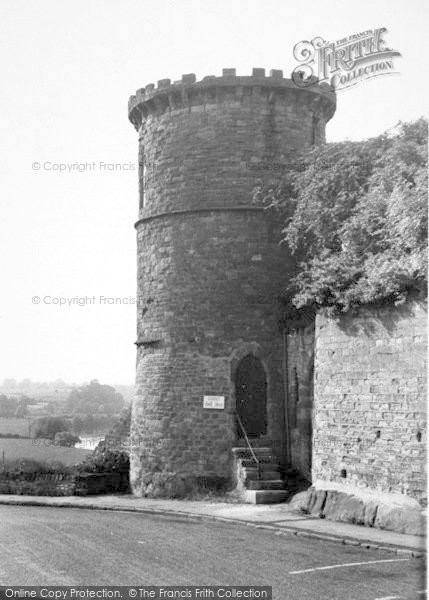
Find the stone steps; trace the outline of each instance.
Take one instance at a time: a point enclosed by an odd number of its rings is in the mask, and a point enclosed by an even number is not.
[[[284,484],[283,480],[279,479],[270,480],[266,480],[260,479],[262,480],[246,480],[246,488],[249,490],[284,490]]]
[[[272,457],[272,449],[269,447],[257,447],[253,448],[253,454],[252,453],[248,448],[235,447],[231,449],[236,458],[252,459],[254,454],[258,459],[261,458]]]
[[[290,466],[286,468],[281,467],[273,452],[272,445],[268,439],[251,440],[252,451],[244,441],[238,441],[232,450],[237,471],[237,485],[243,495],[243,499],[247,502],[258,504],[283,502],[293,493],[300,489],[300,476],[296,469]],[[256,457],[258,464],[254,462]]]
[[[274,455],[271,443],[265,439],[251,441],[252,451],[245,443],[239,442],[232,450],[237,468],[239,481],[238,485],[246,502],[257,504],[284,502],[292,491],[296,489],[295,479],[297,475],[296,469],[290,468],[285,471],[281,468],[278,460]],[[256,456],[258,464],[254,461]]]
[[[260,438],[253,438],[255,439],[250,438],[250,443],[253,449],[258,448],[264,447],[268,447],[271,448],[271,440],[270,440],[266,438],[262,437]],[[236,448],[243,448],[247,449],[248,447],[247,443],[242,439],[235,442],[236,446]]]
[[[280,479],[280,472],[279,468],[275,469],[267,470],[261,470],[250,468],[246,468],[246,481],[255,480],[271,480]]]
[[[244,498],[245,502],[255,504],[263,504],[278,503],[283,502],[289,497],[289,492],[285,490],[246,490],[244,493]]]
[[[259,464],[261,469],[265,469],[272,466],[276,469],[273,470],[279,469],[279,465],[275,458],[271,456],[264,457],[258,457]],[[237,459],[240,461],[242,468],[257,468],[256,464],[254,459]]]

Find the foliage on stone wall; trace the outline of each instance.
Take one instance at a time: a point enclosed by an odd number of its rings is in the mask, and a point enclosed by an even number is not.
[[[80,464],[75,467],[78,473],[76,480],[76,485],[79,495],[84,493],[99,494],[115,492],[127,492],[129,489],[129,457],[127,453],[116,449],[109,449],[99,444],[95,451],[90,455]]]
[[[77,488],[85,487],[92,493],[127,492],[129,488],[129,470],[128,439],[130,431],[131,405],[123,409],[119,418],[106,436],[97,446],[91,455],[76,467],[80,474],[77,481]],[[97,481],[97,476],[104,475],[104,479],[100,477]]]
[[[316,147],[296,161],[297,168],[289,172],[278,187],[268,190],[261,187],[255,189],[254,200],[262,201],[272,210],[278,211],[285,222],[284,240],[299,261],[299,269],[287,290],[295,307],[310,305],[327,307],[333,312],[345,312],[361,304],[388,300],[396,302],[404,301],[411,290],[424,290],[426,279],[427,215],[427,121],[422,118],[412,123],[400,123],[393,129],[378,137],[358,142],[341,142]]]

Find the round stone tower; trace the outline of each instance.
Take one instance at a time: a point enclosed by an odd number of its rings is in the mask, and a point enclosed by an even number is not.
[[[131,481],[135,494],[150,496],[180,495],[199,482],[223,484],[232,478],[232,448],[244,434],[269,442],[281,460],[285,443],[285,411],[282,372],[282,339],[279,329],[279,297],[293,269],[293,260],[279,243],[279,225],[252,198],[252,191],[258,182],[275,182],[283,170],[297,164],[296,153],[324,141],[325,125],[335,112],[335,98],[330,90],[317,84],[301,89],[275,69],[266,77],[264,69],[254,69],[252,76],[236,76],[235,69],[224,69],[221,77],[210,76],[197,83],[194,74],[184,75],[180,81],[161,80],[140,90],[129,100],[129,117],[139,134],[139,219],[136,224],[138,245],[138,291],[137,386],[132,417]]]

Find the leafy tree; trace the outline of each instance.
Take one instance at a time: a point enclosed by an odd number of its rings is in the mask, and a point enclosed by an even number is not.
[[[46,413],[50,415],[54,415],[57,409],[57,406],[55,402],[49,401],[46,407]]]
[[[38,438],[55,439],[55,435],[59,432],[69,431],[70,427],[69,422],[64,419],[60,417],[43,417],[36,420],[33,426],[33,437]]]
[[[84,423],[82,418],[78,416],[74,416],[72,420],[72,428],[73,432],[77,435],[81,434],[84,428]]]
[[[15,411],[15,415],[13,415],[17,418],[22,418],[28,415],[28,405],[32,403],[32,399],[25,395],[22,395],[18,401],[17,399],[17,407]]]
[[[68,396],[65,408],[66,408],[66,411],[73,412],[78,412],[77,407],[78,409],[81,399],[81,395],[78,389],[76,388],[72,388]]]
[[[92,380],[89,384],[78,388],[74,388],[70,391],[67,402],[67,410],[76,414],[78,413],[95,414],[100,412],[100,405],[106,414],[117,414],[123,406],[124,402],[123,397],[111,386],[99,383],[98,380]]]
[[[17,408],[18,404],[17,400],[15,398],[9,397],[4,394],[0,394],[0,416],[6,417],[10,417],[14,416]]]
[[[89,414],[84,417],[83,422],[83,431],[88,432],[86,433],[91,433],[93,432],[95,423],[94,422],[94,418],[92,414]]]
[[[26,405],[24,404],[18,404],[17,409],[16,407],[15,415],[13,415],[17,418],[23,418],[28,414],[28,410]]]
[[[287,175],[281,185],[271,191],[261,188],[255,189],[255,199],[264,201],[272,210],[276,210],[285,221],[284,240],[298,260],[298,270],[288,289],[290,301],[298,308],[308,305],[329,307],[332,312],[345,312],[363,303],[387,301],[403,302],[411,291],[423,292],[426,288],[427,204],[427,120],[421,119],[411,123],[399,123],[394,130],[367,141],[329,144],[315,148],[302,158],[303,168]]]

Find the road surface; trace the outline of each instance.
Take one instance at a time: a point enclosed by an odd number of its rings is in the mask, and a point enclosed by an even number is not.
[[[272,585],[275,600],[425,600],[424,560],[401,556],[388,552],[293,536],[280,536],[270,531],[220,522],[191,521],[178,517],[91,510],[42,507],[0,506],[0,585],[20,586],[27,585],[127,585],[132,586],[155,585]]]

